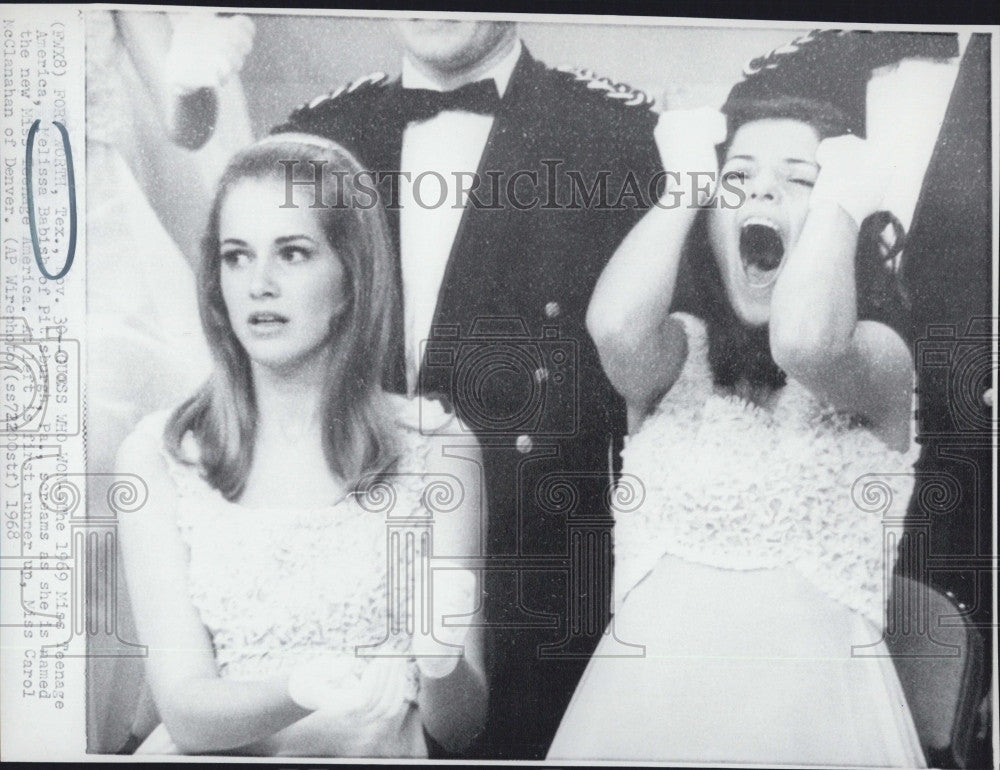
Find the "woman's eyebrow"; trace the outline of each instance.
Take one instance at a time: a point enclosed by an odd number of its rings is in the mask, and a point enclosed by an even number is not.
[[[275,243],[282,245],[292,242],[301,240],[305,240],[315,244],[315,240],[310,236],[303,234],[298,234],[296,235],[291,235],[281,236],[275,239]]]
[[[786,164],[807,165],[816,169],[819,169],[819,165],[814,161],[798,158],[785,158],[784,161]]]
[[[220,245],[227,245],[227,244],[239,246],[247,246],[246,242],[240,239],[234,238],[227,238],[222,241]]]
[[[743,154],[739,154],[737,155],[732,155],[728,157],[728,160],[740,160],[753,161],[755,160],[754,156]]]

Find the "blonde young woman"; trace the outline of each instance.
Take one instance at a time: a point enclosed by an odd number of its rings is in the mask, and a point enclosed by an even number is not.
[[[457,427],[437,403],[386,395],[380,387],[395,300],[388,237],[381,207],[353,187],[361,168],[347,152],[330,141],[304,135],[275,135],[237,154],[222,177],[209,219],[198,280],[200,314],[214,362],[211,377],[194,395],[170,413],[156,413],[143,420],[119,451],[119,470],[140,475],[149,486],[149,503],[121,525],[122,552],[140,640],[149,647],[147,677],[163,723],[139,752],[331,756],[427,756],[426,734],[453,751],[469,743],[483,723],[487,691],[478,629],[444,627],[443,615],[468,615],[475,606],[476,577],[460,561],[475,551],[482,514],[475,463],[444,457],[444,437]],[[419,656],[412,642],[422,625],[405,603],[394,602],[384,500],[392,500],[391,516],[419,522],[433,514],[433,554],[450,557],[452,570],[433,570],[433,632],[461,655]],[[285,173],[289,162],[309,175],[321,167],[325,208],[308,201],[286,207]],[[444,512],[433,510],[427,485],[443,475],[453,486],[454,499]],[[389,638],[388,657],[364,654]]]

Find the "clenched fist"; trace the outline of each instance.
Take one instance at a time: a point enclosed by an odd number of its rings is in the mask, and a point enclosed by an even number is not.
[[[173,16],[173,32],[170,46],[164,64],[164,80],[175,96],[183,96],[204,88],[217,89],[241,69],[252,47],[255,29],[252,20],[245,15],[226,16],[196,13]]]
[[[859,227],[864,220],[880,208],[892,170],[883,153],[878,152],[873,144],[852,134],[824,139],[817,149],[816,159],[820,171],[810,198],[810,207],[825,201],[835,203],[851,216]]]
[[[654,132],[654,136],[665,170],[680,175],[679,183],[675,176],[670,184],[682,190],[693,188],[692,179],[696,179],[699,187],[697,205],[704,205],[713,197],[718,178],[718,159],[715,146],[725,141],[727,130],[726,117],[717,110],[709,108],[667,111],[661,114]],[[711,180],[706,187],[705,180]]]

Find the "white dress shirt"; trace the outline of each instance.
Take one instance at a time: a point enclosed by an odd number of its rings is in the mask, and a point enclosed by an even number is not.
[[[472,175],[476,173],[493,125],[494,116],[448,109],[427,120],[411,122],[404,131],[402,143],[401,171],[411,175],[409,183],[404,175],[400,180],[400,251],[404,309],[407,384],[409,393],[415,392],[422,358],[422,344],[429,336],[445,271],[466,203]],[[505,92],[521,52],[522,45],[518,40],[512,50],[479,79],[494,79],[501,97]],[[441,87],[418,71],[408,58],[403,59],[401,84],[405,88],[422,88],[441,91]]]
[[[961,57],[969,38],[969,33],[959,33],[959,56],[949,60],[938,60],[923,58],[907,58],[873,71],[867,87],[867,136],[888,158],[892,169],[881,207],[895,214],[906,231],[910,229],[926,172],[937,141],[957,76]]]

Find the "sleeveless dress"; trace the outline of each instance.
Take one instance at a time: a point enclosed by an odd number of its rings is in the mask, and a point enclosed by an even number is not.
[[[800,384],[790,379],[769,411],[715,388],[708,362],[706,329],[699,319],[678,313],[687,333],[688,356],[677,382],[626,444],[615,509],[615,615],[575,693],[547,758],[924,767],[924,759],[907,705],[881,633],[888,582],[895,564],[897,539],[913,485],[912,466],[920,450],[913,441],[906,454],[892,451],[858,422],[821,404]]]
[[[258,680],[335,651],[351,658],[353,669],[343,676],[359,678],[373,658],[354,655],[357,645],[380,645],[392,654],[407,653],[411,638],[405,631],[413,620],[396,616],[389,608],[387,530],[388,516],[397,521],[424,517],[425,472],[431,447],[427,429],[444,430],[453,418],[435,401],[389,397],[397,412],[402,454],[391,475],[392,491],[377,484],[369,496],[348,496],[332,505],[314,508],[247,507],[227,500],[200,476],[196,466],[179,463],[163,449],[163,430],[170,413],[158,412],[141,421],[135,432],[160,449],[179,494],[176,515],[180,533],[189,550],[188,589],[191,600],[212,638],[219,676],[233,680]],[[344,726],[316,711],[271,738],[225,754],[378,757],[426,757],[427,750],[417,703],[420,676],[412,659],[404,671],[407,678],[396,712],[383,721]],[[162,723],[136,751],[141,754],[179,754]],[[185,451],[198,451],[190,433]]]

